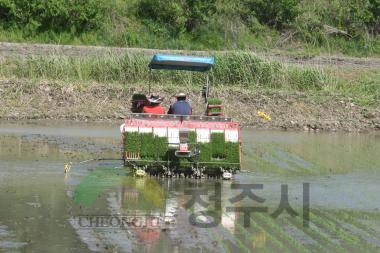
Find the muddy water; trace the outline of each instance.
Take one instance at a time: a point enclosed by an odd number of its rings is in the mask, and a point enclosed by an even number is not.
[[[121,146],[117,123],[21,122],[1,122],[0,127],[0,252],[252,252],[287,252],[332,252],[380,251],[380,185],[380,135],[375,133],[369,134],[324,134],[247,130],[242,131],[244,143],[244,159],[243,170],[230,181],[215,180],[175,179],[154,178],[165,194],[162,204],[157,206],[148,201],[142,189],[151,189],[152,182],[146,179],[133,177],[127,169],[121,168],[120,151]],[[201,211],[208,211],[216,217],[216,227],[200,228],[190,224],[189,217]],[[190,193],[204,190],[202,197],[208,206],[194,205],[185,208],[185,204],[191,202],[192,197]],[[288,201],[297,216],[293,217],[285,210],[274,217],[282,197]],[[81,196],[86,200],[94,197],[94,202],[88,205],[83,202],[74,203],[74,195],[86,187]],[[255,196],[240,198],[241,187],[251,187]],[[102,218],[107,221],[113,216],[114,223],[90,224],[89,218]],[[212,222],[214,218],[201,216],[196,219],[198,225]],[[71,169],[66,176],[63,171],[65,162],[71,162]],[[117,223],[123,217],[130,220],[122,228]],[[249,217],[241,210],[256,207]],[[211,197],[220,193],[220,203]],[[105,169],[112,174],[98,174]],[[157,197],[154,189],[148,195]],[[100,182],[106,178],[108,185]],[[147,217],[156,220],[151,222]],[[108,158],[104,160],[93,159]]]

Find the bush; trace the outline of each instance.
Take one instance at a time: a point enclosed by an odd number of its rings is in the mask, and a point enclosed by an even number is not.
[[[177,37],[182,33],[186,31],[191,32],[198,28],[202,24],[208,20],[210,14],[215,11],[215,0],[191,0],[185,1],[163,0],[142,0],[138,3],[137,14],[140,18],[153,21],[159,23],[163,27],[167,27],[173,36]]]
[[[173,49],[201,50],[246,49],[264,49],[277,48],[295,42],[304,49],[308,49],[310,45],[331,51],[354,55],[379,53],[380,50],[372,46],[378,41],[377,37],[380,33],[380,0],[338,0],[302,1],[302,5],[299,0],[244,0],[232,1],[210,0],[139,0],[133,1],[117,0],[113,1],[99,0],[0,0],[0,40],[18,42],[30,42],[64,44],[76,44]],[[282,33],[286,35],[285,40],[277,41]],[[362,43],[368,47],[362,48]]]
[[[87,31],[99,29],[101,28],[104,22],[107,1],[103,0],[37,0],[33,1],[25,0],[12,1],[8,0],[0,0],[0,19],[5,27],[14,27],[22,29],[31,34],[39,33],[48,31],[61,32],[70,32],[74,34],[79,34]]]
[[[284,28],[289,27],[290,25],[299,13],[298,5],[300,1],[298,0],[270,0],[272,1],[264,0],[243,0],[243,5],[247,13],[245,15],[248,22],[251,17],[255,17],[261,24],[265,24],[280,30]]]
[[[354,0],[342,1],[344,0],[332,1],[324,0],[312,5],[302,5],[301,10],[301,14],[296,17],[294,24],[294,26],[301,37],[306,37],[307,41],[319,41],[321,46],[325,46],[326,39],[320,40],[321,36],[328,36],[331,38],[338,37],[342,37],[348,40],[355,40],[368,37],[368,33],[375,37],[380,31],[380,15],[380,1],[376,0],[370,0],[358,1]],[[323,27],[327,25],[337,30],[328,31]]]
[[[182,6],[180,2],[169,0],[143,0],[138,3],[137,13],[138,17],[156,22],[163,26],[167,27],[171,31],[173,35],[177,35],[182,32],[184,28],[186,20],[184,16],[184,11]]]

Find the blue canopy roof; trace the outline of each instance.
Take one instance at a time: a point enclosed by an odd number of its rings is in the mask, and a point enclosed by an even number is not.
[[[200,72],[209,71],[214,63],[214,57],[185,56],[177,55],[170,55],[156,54],[152,59],[149,65],[150,69],[162,69],[177,70],[200,71]]]

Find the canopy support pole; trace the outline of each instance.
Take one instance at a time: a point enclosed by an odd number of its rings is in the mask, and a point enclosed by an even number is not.
[[[151,85],[152,73],[152,68],[149,68],[150,72],[150,76],[149,74],[150,77],[148,83],[148,95],[152,94],[150,93],[151,89]]]
[[[209,92],[209,73],[207,73],[206,78],[206,93],[205,102],[207,103]]]
[[[206,78],[206,83],[203,87],[202,92],[203,97],[204,95],[205,103],[205,115],[207,115],[208,106],[208,102],[209,86],[209,73],[207,73]]]

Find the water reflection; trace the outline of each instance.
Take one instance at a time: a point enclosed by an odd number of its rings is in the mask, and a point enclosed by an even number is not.
[[[161,205],[154,205],[160,195],[158,190],[153,190],[148,194],[153,198],[147,198],[144,189],[151,189],[149,178],[130,177],[126,169],[118,168],[122,162],[93,162],[79,163],[85,159],[107,156],[119,157],[119,135],[116,127],[103,126],[87,130],[87,126],[59,127],[59,135],[51,128],[46,136],[42,133],[49,127],[23,126],[19,129],[13,126],[0,129],[0,228],[0,251],[11,252],[206,252],[229,252],[276,251],[280,252],[337,251],[344,249],[361,250],[373,252],[380,241],[378,234],[380,227],[378,186],[380,162],[380,144],[376,135],[313,134],[255,131],[243,132],[244,146],[244,171],[236,175],[232,181],[218,181],[177,178],[154,178],[163,190],[165,197]],[[100,168],[108,168],[118,172],[123,183],[109,187],[97,195],[94,205],[74,204],[75,191],[84,179]],[[284,213],[276,220],[268,215],[277,208],[281,195],[281,184],[289,184],[289,200],[293,208],[301,214],[303,182],[310,182],[312,228],[303,230],[301,217],[293,218]],[[129,216],[128,229],[112,228],[82,228],[78,223],[78,215],[116,217]],[[232,204],[230,200],[241,192],[231,188],[231,184],[256,184],[264,184],[264,188],[253,193],[267,200],[263,203],[258,203],[248,198]],[[189,215],[204,210],[215,211],[221,218],[219,225],[208,229],[198,228],[190,224]],[[255,206],[268,206],[268,213],[252,213],[249,227],[244,226],[244,212],[227,212],[226,208],[250,207]],[[191,207],[183,208],[192,198],[187,190],[204,190],[208,193],[200,197],[209,204],[206,208],[196,203]],[[211,197],[216,195],[215,182],[221,185],[220,211],[215,209],[215,200]],[[66,175],[62,172],[66,161],[73,161],[72,170]],[[140,219],[132,219],[149,215],[142,228]],[[204,222],[211,221],[201,217]]]
[[[203,189],[207,190],[209,196],[215,195],[215,181],[210,181],[196,180],[180,178],[181,179],[164,179],[156,178],[167,195],[162,205],[157,206],[144,195],[141,189],[147,189],[151,183],[151,179],[147,178],[131,177],[126,176],[123,180],[126,182],[122,187],[116,187],[107,192],[106,202],[111,216],[117,217],[121,220],[124,219],[126,224],[123,228],[118,227],[112,229],[124,230],[119,233],[125,234],[125,241],[128,241],[128,247],[138,249],[143,248],[145,252],[161,252],[164,247],[168,252],[179,250],[182,252],[190,252],[201,249],[205,252],[215,252],[220,250],[222,238],[226,241],[227,247],[233,247],[234,243],[235,230],[235,226],[240,214],[233,212],[228,213],[221,211],[226,209],[227,205],[231,205],[227,200],[232,197],[229,188],[230,182],[226,182],[223,186],[226,191],[222,191],[222,210],[217,211],[221,216],[221,224],[210,230],[196,227],[191,225],[189,221],[189,217],[193,212],[205,210],[203,207],[197,204],[192,208],[188,210],[184,209],[183,205],[189,201],[191,197],[184,194],[185,190],[194,189]],[[105,231],[98,232],[94,229],[95,234],[100,233],[104,236]],[[82,229],[75,225],[80,235]],[[84,215],[83,209],[77,214]],[[204,196],[206,201],[208,201],[208,196]],[[119,243],[117,247],[123,247]],[[216,242],[211,245],[210,242]],[[102,244],[98,242],[95,244]]]

